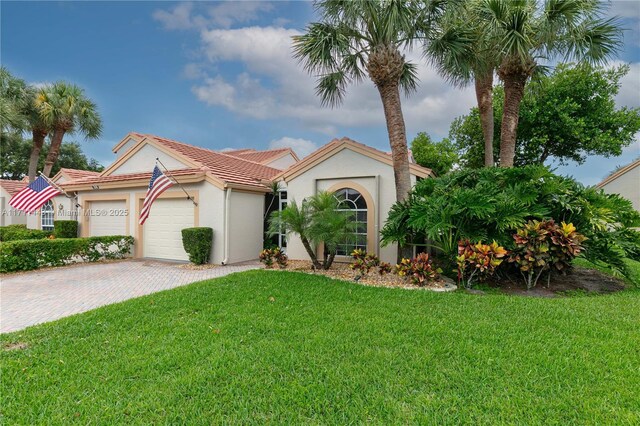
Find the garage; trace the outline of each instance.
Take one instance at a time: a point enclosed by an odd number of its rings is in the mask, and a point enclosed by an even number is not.
[[[89,211],[87,212],[87,217],[89,228],[89,236],[95,236],[118,235],[127,235],[126,228],[127,213],[125,200],[111,200],[107,201],[91,201],[88,205]]]
[[[188,256],[183,247],[182,240],[181,229],[188,228],[194,226],[194,205],[190,200],[171,198],[165,199],[159,198],[152,205],[149,217],[143,225],[143,257],[173,260],[181,260],[188,261]]]

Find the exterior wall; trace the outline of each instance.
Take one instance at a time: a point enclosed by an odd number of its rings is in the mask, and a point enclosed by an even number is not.
[[[249,193],[232,190],[230,197],[229,224],[230,239],[229,242],[229,256],[228,263],[235,263],[250,260],[257,259],[262,248],[263,244],[263,222],[265,195],[261,194]]]
[[[11,197],[9,193],[2,188],[0,188],[0,226],[5,226],[17,224],[27,224],[27,215],[14,209],[8,204]]]
[[[603,191],[610,194],[618,194],[631,201],[635,209],[640,212],[640,165],[630,170],[608,183],[602,186]]]
[[[155,167],[156,158],[159,158],[162,162],[169,170],[189,168],[189,166],[168,155],[151,145],[146,144],[112,172],[111,175],[118,175],[132,173],[139,173],[150,172]]]
[[[138,141],[132,138],[129,138],[120,148],[116,153],[118,158],[122,156],[124,154],[135,145]]]
[[[280,158],[271,162],[266,164],[267,166],[275,168],[280,170],[284,170],[288,168],[290,166],[296,163],[296,161],[291,154],[287,154],[287,155]]]
[[[68,198],[62,194],[52,199],[54,210],[54,220],[77,220],[77,210],[75,206],[75,198]],[[26,223],[28,228],[33,229],[41,229],[41,211],[39,210],[26,216]]]
[[[394,243],[382,248],[379,243],[379,232],[383,225],[390,209],[396,200],[393,167],[348,149],[344,149],[336,154],[291,180],[287,183],[288,199],[299,203],[305,198],[318,192],[339,186],[351,187],[348,183],[354,183],[364,188],[369,194],[373,200],[374,206],[367,205],[368,211],[368,221],[373,221],[373,241],[369,238],[368,245],[370,250],[377,254],[383,262],[396,263],[397,248]],[[287,253],[291,259],[307,259],[308,257],[298,237],[291,235],[288,242]],[[415,176],[411,176],[412,184],[415,184]]]

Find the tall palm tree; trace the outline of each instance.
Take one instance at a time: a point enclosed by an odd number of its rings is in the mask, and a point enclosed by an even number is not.
[[[411,188],[405,124],[401,106],[400,89],[409,94],[416,89],[418,81],[415,64],[408,62],[401,52],[418,38],[423,36],[431,22],[443,13],[445,1],[441,0],[429,0],[422,2],[410,2],[395,0],[321,0],[314,4],[321,17],[321,22],[310,23],[303,35],[293,37],[294,56],[304,64],[305,70],[319,78],[316,89],[324,105],[336,106],[342,102],[348,84],[361,82],[367,75],[377,88],[383,105],[393,161],[397,201],[406,199]]]
[[[53,134],[49,151],[45,161],[43,175],[49,176],[52,168],[58,157],[63,138],[66,133],[81,133],[87,138],[96,138],[100,136],[102,128],[102,122],[96,106],[90,99],[86,97],[83,90],[75,85],[64,82],[57,82],[41,91],[36,98],[35,105],[38,112],[47,126],[52,129]]]
[[[28,102],[28,87],[24,81],[14,76],[4,67],[0,67],[0,119],[1,129],[3,133],[12,132],[21,132],[27,128],[27,120],[24,111]]]
[[[33,182],[35,180],[40,154],[45,142],[46,137],[49,135],[51,129],[49,125],[45,123],[44,118],[40,111],[36,106],[36,100],[46,96],[47,87],[34,88],[30,88],[30,102],[27,110],[27,114],[31,129],[32,135],[32,149],[30,155],[28,173],[29,182]]]
[[[497,46],[486,36],[486,32],[479,15],[479,0],[454,5],[438,23],[433,29],[431,37],[425,41],[425,55],[435,67],[441,75],[454,85],[460,87],[465,87],[473,82],[478,106],[484,140],[484,162],[486,168],[495,166],[493,151],[494,127],[493,98],[493,82],[495,70],[499,64],[495,50]]]
[[[585,61],[596,64],[602,63],[615,54],[621,45],[622,33],[616,18],[603,18],[603,4],[595,0],[483,0],[480,6],[480,12],[487,30],[487,36],[501,48],[495,52],[499,60],[497,73],[504,86],[505,94],[501,127],[500,167],[512,167],[514,162],[516,137],[519,115],[519,109],[527,82],[539,66],[541,60],[550,61],[557,58]]]

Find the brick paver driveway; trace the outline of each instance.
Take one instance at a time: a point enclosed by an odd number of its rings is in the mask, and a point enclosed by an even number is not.
[[[50,321],[110,304],[199,281],[222,276],[232,273],[257,268],[257,263],[223,266],[202,270],[179,268],[177,264],[153,261],[130,261],[81,265],[3,276],[0,280],[0,333],[15,331],[35,324]]]

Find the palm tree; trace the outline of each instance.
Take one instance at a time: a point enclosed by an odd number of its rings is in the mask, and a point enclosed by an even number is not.
[[[484,162],[486,168],[495,166],[493,151],[494,127],[493,96],[493,81],[495,70],[499,64],[495,52],[496,46],[492,45],[478,14],[478,1],[467,1],[450,9],[432,30],[432,36],[425,42],[425,55],[435,67],[442,76],[455,86],[464,87],[473,82],[477,101],[484,141]]]
[[[411,188],[405,124],[401,106],[400,88],[408,94],[416,89],[418,80],[415,65],[407,61],[400,51],[409,47],[418,38],[424,36],[431,22],[443,13],[445,1],[439,0],[429,0],[421,3],[395,0],[322,0],[314,4],[321,17],[321,22],[310,23],[303,35],[293,37],[294,56],[302,62],[306,71],[319,77],[316,89],[323,105],[336,106],[342,102],[348,85],[352,83],[360,83],[367,75],[377,88],[383,105],[393,161],[397,201],[406,199]]]
[[[340,206],[340,202],[333,193],[321,191],[303,201],[300,205],[292,200],[284,210],[273,212],[269,222],[269,235],[278,235],[284,228],[288,234],[297,234],[312,262],[314,269],[329,269],[333,262],[339,245],[352,238],[356,225],[351,214],[347,212],[335,213]],[[313,247],[324,244],[323,259],[321,263]]]
[[[36,100],[45,96],[46,96],[46,86],[39,88],[30,88],[30,102],[27,111],[28,119],[30,124],[32,135],[32,148],[29,161],[28,176],[29,182],[33,182],[35,180],[40,154],[46,139],[50,132],[50,127],[45,122],[43,117],[38,108],[36,108]]]
[[[501,128],[500,155],[500,167],[512,167],[514,162],[516,137],[519,115],[519,109],[526,84],[539,66],[540,59],[550,61],[558,57],[597,64],[604,62],[614,54],[621,45],[622,33],[616,18],[603,18],[603,4],[594,0],[547,0],[540,2],[533,0],[484,0],[480,5],[480,12],[487,31],[487,37],[501,48],[494,53],[499,61],[497,73],[504,86],[505,95]]]
[[[27,125],[27,120],[24,111],[28,101],[28,87],[24,81],[14,76],[4,67],[0,67],[0,117],[1,129],[3,133],[14,132],[20,132],[26,129]]]
[[[86,97],[83,90],[75,85],[64,82],[57,82],[39,92],[35,102],[35,106],[43,121],[53,132],[50,148],[44,166],[43,175],[49,176],[52,168],[58,157],[64,134],[79,132],[87,138],[96,138],[100,136],[102,128],[102,122],[96,106],[91,100]]]

